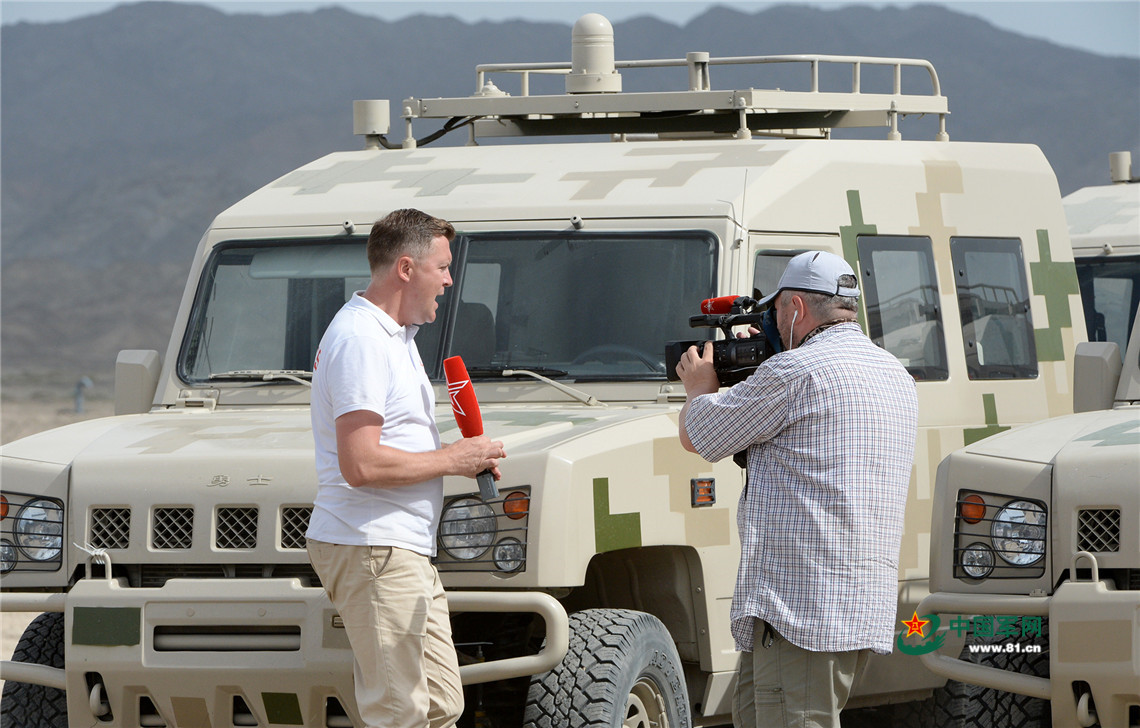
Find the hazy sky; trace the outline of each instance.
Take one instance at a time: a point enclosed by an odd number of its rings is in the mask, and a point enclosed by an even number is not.
[[[626,0],[622,2],[545,2],[541,0],[421,0],[417,2],[380,2],[357,0],[301,1],[247,0],[243,2],[204,2],[226,12],[241,13],[274,13],[310,10],[331,5],[345,6],[356,12],[393,20],[417,13],[448,14],[469,21],[489,20],[494,21],[518,18],[571,23],[584,12],[601,12],[614,22],[638,15],[650,14],[676,24],[683,24],[712,5],[729,6],[747,12],[755,12],[779,3],[763,2],[696,2],[676,0]],[[1140,58],[1140,0],[945,0],[937,3],[984,19],[999,27],[1029,36],[1048,39],[1058,44],[1108,55],[1122,55]],[[52,22],[102,12],[120,3],[97,0],[74,0],[66,2],[15,0],[0,0],[0,19],[5,25],[21,21]],[[879,7],[893,3],[871,2],[858,3],[812,2],[807,4],[824,8],[855,4]],[[907,7],[916,3],[902,1],[893,4]]]

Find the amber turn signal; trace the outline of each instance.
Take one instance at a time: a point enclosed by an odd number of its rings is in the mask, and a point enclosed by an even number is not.
[[[984,499],[979,494],[970,494],[960,500],[959,505],[959,512],[962,519],[968,523],[972,524],[976,524],[984,518],[986,510],[986,505]]]
[[[505,499],[503,503],[503,508],[504,512],[509,518],[517,520],[526,516],[529,511],[529,496],[525,493],[521,491],[516,491],[509,494]]]

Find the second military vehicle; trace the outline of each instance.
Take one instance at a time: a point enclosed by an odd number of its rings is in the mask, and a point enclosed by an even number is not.
[[[1129,153],[1112,154],[1113,185],[1083,188],[1064,199],[1092,342],[1077,345],[1074,381],[1075,414],[1049,419],[1000,434],[952,454],[940,466],[936,485],[931,554],[931,593],[916,612],[939,622],[949,614],[949,628],[968,640],[959,660],[931,651],[921,656],[930,669],[955,680],[954,690],[972,718],[985,725],[1130,727],[1140,725],[1140,478],[1140,208],[1140,180],[1132,177]]]

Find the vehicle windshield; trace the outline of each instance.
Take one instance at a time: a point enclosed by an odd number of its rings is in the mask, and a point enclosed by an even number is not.
[[[1112,258],[1077,258],[1076,263],[1078,277],[1085,314],[1088,341],[1117,342],[1121,356],[1125,355],[1140,298],[1140,256],[1124,256]]]
[[[460,354],[473,378],[502,378],[502,369],[529,369],[552,377],[585,380],[665,379],[664,349],[665,341],[706,338],[706,331],[689,328],[688,320],[715,291],[716,244],[708,232],[597,234],[577,233],[460,234],[453,243],[452,286],[441,300],[436,322],[423,327],[416,339],[430,377],[442,379],[442,358]],[[354,291],[365,289],[369,280],[364,238],[328,240],[238,242],[219,246],[206,266],[179,359],[179,375],[188,382],[250,382],[281,385],[295,380],[265,374],[310,372],[319,341],[330,320]]]

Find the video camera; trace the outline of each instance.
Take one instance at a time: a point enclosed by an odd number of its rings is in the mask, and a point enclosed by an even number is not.
[[[747,378],[762,362],[782,350],[773,308],[756,311],[757,300],[746,296],[724,296],[705,300],[701,305],[702,314],[690,317],[690,326],[694,328],[720,328],[725,336],[724,340],[713,340],[713,363],[721,386],[730,386]],[[672,381],[677,381],[676,367],[681,357],[690,346],[697,346],[699,352],[706,341],[676,341],[666,343],[665,356],[667,378]],[[760,333],[749,338],[736,339],[730,328],[740,325],[754,325]]]

